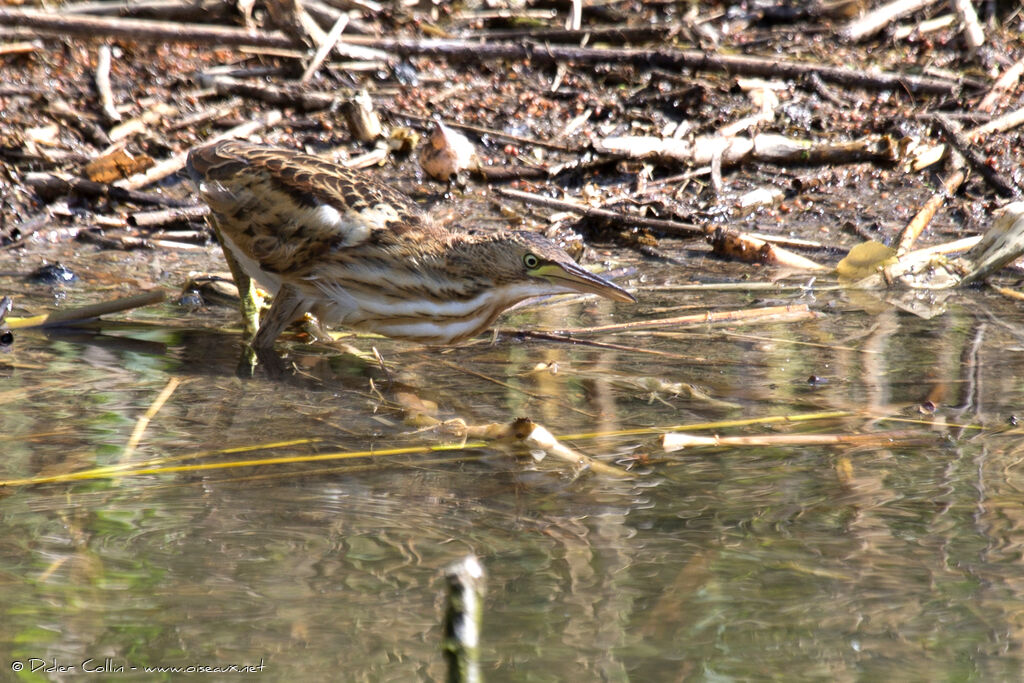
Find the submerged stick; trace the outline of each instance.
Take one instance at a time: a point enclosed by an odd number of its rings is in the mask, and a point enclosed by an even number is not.
[[[789,305],[719,312],[706,312],[682,316],[611,324],[581,328],[566,328],[559,331],[567,334],[619,332],[670,326],[707,324],[727,322],[734,323],[745,323],[784,322],[814,318],[819,316],[805,304]]]
[[[156,415],[180,384],[181,380],[175,377],[170,379],[167,384],[144,414],[138,420],[120,458],[121,462],[129,460],[137,447],[151,420]]]
[[[479,647],[484,596],[486,591],[486,577],[483,567],[475,555],[469,555],[450,565],[445,569],[445,578],[448,589],[447,604],[444,621],[443,655],[448,667],[447,682],[452,683],[475,683],[482,680],[479,665]]]
[[[49,313],[25,318],[9,318],[5,321],[11,329],[20,329],[38,327],[69,327],[88,322],[106,314],[128,310],[161,302],[166,297],[163,290],[155,289],[136,295],[74,308],[56,310]]]

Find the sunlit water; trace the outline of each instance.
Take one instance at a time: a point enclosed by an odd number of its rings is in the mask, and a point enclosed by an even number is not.
[[[18,331],[13,352],[0,357],[1,479],[10,480],[162,458],[164,466],[453,443],[457,436],[423,428],[409,402],[436,403],[435,418],[482,424],[525,416],[562,435],[843,410],[852,418],[718,429],[724,435],[903,432],[918,440],[881,445],[737,447],[664,452],[656,434],[569,439],[568,445],[638,474],[628,481],[586,473],[507,444],[390,456],[152,474],[7,488],[0,499],[0,640],[5,658],[0,679],[71,680],[86,669],[107,667],[103,680],[154,679],[143,667],[263,666],[259,680],[439,680],[446,674],[440,654],[445,566],[473,551],[488,571],[482,670],[491,680],[1019,680],[1024,621],[1022,453],[1019,431],[1010,428],[1024,389],[1020,308],[982,290],[958,295],[931,321],[836,291],[790,287],[768,292],[685,292],[679,270],[645,263],[637,307],[588,299],[542,302],[504,318],[505,328],[549,329],[803,302],[821,316],[794,323],[687,327],[585,337],[671,355],[506,338],[439,352],[364,337],[349,340],[365,352],[375,345],[389,366],[295,343],[283,343],[291,369],[274,378],[262,367],[246,377],[234,312],[215,308],[188,312],[169,303],[126,316],[138,325],[86,333]],[[116,266],[143,287],[179,285],[179,265],[123,254]],[[27,310],[53,306],[51,291],[8,275],[0,283]],[[125,294],[90,281],[66,289],[67,305]],[[126,455],[140,419],[172,379],[181,382]],[[306,442],[172,462],[166,458],[300,440]],[[210,680],[239,680],[236,674],[210,674]]]

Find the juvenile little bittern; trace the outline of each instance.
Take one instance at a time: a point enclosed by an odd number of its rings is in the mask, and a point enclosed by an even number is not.
[[[457,343],[484,330],[508,307],[530,297],[570,292],[594,293],[616,301],[636,301],[629,292],[583,269],[551,241],[533,233],[504,231],[481,235],[452,232],[430,220],[409,197],[368,176],[307,154],[237,141],[224,141],[192,150],[187,166],[209,208],[223,245],[248,275],[274,294],[273,302],[253,341],[254,348],[266,349],[291,322],[311,311],[320,321],[433,345]]]

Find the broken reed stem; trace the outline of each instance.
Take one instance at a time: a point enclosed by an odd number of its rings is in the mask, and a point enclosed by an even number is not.
[[[70,473],[11,480],[0,481],[0,487],[33,485],[49,483],[59,483],[106,478],[117,478],[153,474],[166,474],[286,464],[412,454],[442,451],[462,450],[487,447],[487,442],[469,442],[457,444],[446,444],[430,446],[419,446],[372,451],[336,452],[312,455],[286,456],[216,463],[200,463],[191,465],[151,466],[140,467],[130,466],[104,467]]]
[[[915,216],[904,228],[897,241],[897,257],[900,258],[911,250],[914,243],[930,222],[938,210],[948,198],[952,197],[966,179],[966,173],[963,167],[963,160],[958,153],[953,161],[954,169],[945,179],[941,189],[933,194]]]
[[[579,471],[590,470],[603,475],[623,478],[635,475],[622,469],[607,464],[564,445],[543,426],[524,419],[514,421],[512,431],[531,449],[541,451],[547,455],[567,463]]]
[[[705,437],[676,432],[665,434],[662,441],[665,452],[673,452],[686,448],[711,447],[766,446],[770,447],[783,446],[849,445],[868,446],[890,446],[924,442],[933,442],[938,438],[934,435],[924,435],[918,432],[897,431],[865,434],[801,434],[712,437]]]
[[[971,0],[952,0],[952,4],[961,24],[961,28],[965,43],[972,54],[984,44],[985,38],[984,31],[980,23],[976,12],[972,4]]]
[[[1005,69],[986,95],[977,106],[978,111],[987,113],[993,111],[1001,99],[1008,97],[1024,74],[1024,58]]]
[[[314,75],[340,38],[342,33],[349,23],[349,18],[347,14],[343,14],[338,18],[320,46],[299,80],[300,84],[305,85]]]
[[[1006,113],[967,132],[965,136],[973,142],[977,142],[989,134],[995,132],[1005,132],[1024,124],[1024,107]]]
[[[154,459],[140,463],[95,468],[76,472],[0,481],[0,488],[157,474],[166,474],[325,461],[458,451],[486,448],[491,445],[488,441],[480,441],[363,451],[338,452],[309,455],[275,457],[237,461],[166,466],[166,463],[177,462],[205,457],[267,449],[318,441],[309,439],[285,442],[246,446]],[[683,425],[660,426],[610,431],[560,435],[561,440],[577,440],[633,436],[660,435],[674,431],[716,430],[744,426],[795,423],[859,417],[856,413],[845,411],[827,411],[823,412],[775,416]],[[938,423],[928,420],[886,416],[864,415],[875,420],[909,423],[933,427],[982,430],[981,426],[955,423]],[[417,461],[418,466],[439,461]],[[260,476],[246,477],[253,480]]]

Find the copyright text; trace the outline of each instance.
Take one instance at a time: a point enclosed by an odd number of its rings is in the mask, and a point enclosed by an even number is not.
[[[47,659],[32,657],[24,659],[10,661],[10,668],[13,672],[42,673],[74,673],[97,674],[140,673],[189,673],[193,674],[214,673],[262,673],[266,667],[262,657],[257,664],[232,664],[218,665],[196,664],[172,665],[134,665],[110,658],[100,659],[91,658],[72,663],[59,660],[55,658]]]

